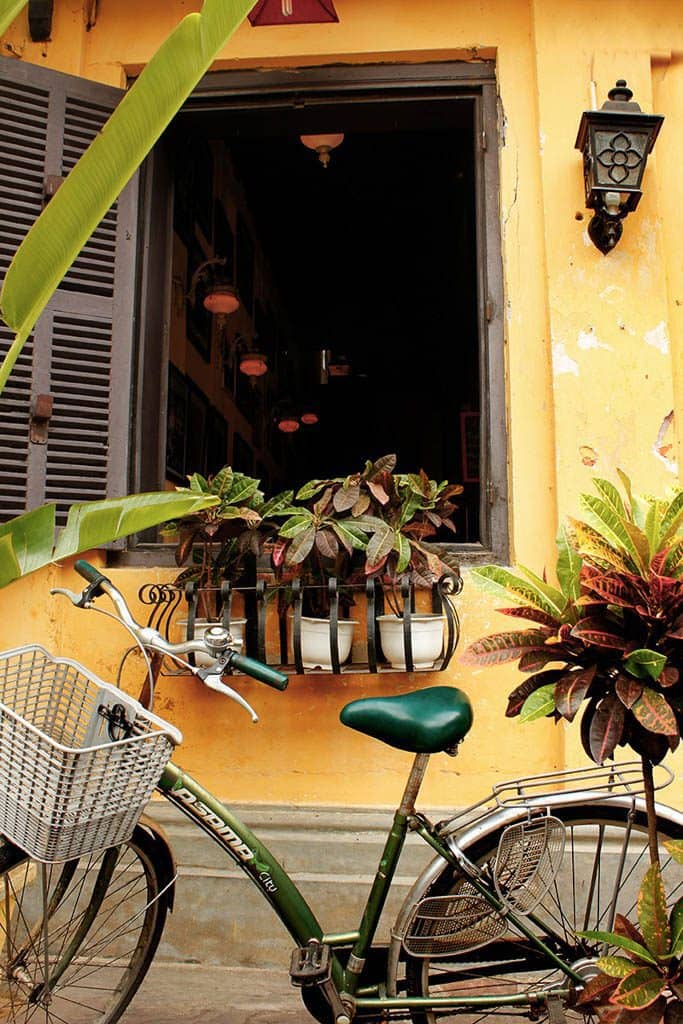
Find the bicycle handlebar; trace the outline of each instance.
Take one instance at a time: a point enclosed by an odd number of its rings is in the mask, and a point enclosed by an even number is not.
[[[79,559],[74,566],[75,571],[88,582],[93,597],[98,592],[105,592],[114,605],[121,620],[138,639],[143,646],[153,651],[173,657],[190,653],[212,653],[203,640],[195,640],[174,644],[165,640],[156,629],[140,626],[133,617],[122,594],[104,574],[85,560]],[[289,680],[288,676],[259,661],[240,654],[233,650],[229,650],[229,657],[224,667],[231,666],[265,684],[281,691],[287,688]]]

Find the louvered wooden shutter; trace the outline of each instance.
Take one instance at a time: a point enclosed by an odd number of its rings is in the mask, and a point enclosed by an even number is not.
[[[19,360],[0,399],[0,518],[7,518],[47,501],[56,501],[61,522],[70,503],[126,493],[127,488],[136,240],[137,180],[131,182],[97,228],[61,284]],[[65,177],[121,98],[122,91],[6,58],[0,58],[0,279],[4,274],[15,250],[43,207],[47,181]],[[54,401],[46,444],[29,443],[29,425],[32,403],[39,394],[52,394]],[[12,340],[10,332],[0,326],[0,349],[4,354]]]

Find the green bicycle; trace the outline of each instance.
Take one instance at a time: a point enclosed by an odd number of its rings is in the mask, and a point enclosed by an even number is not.
[[[561,1020],[593,1016],[590,1007],[575,1005],[577,994],[596,971],[597,945],[576,934],[587,929],[610,930],[617,913],[630,914],[648,858],[638,763],[553,773],[511,781],[459,815],[434,824],[414,807],[431,754],[455,752],[472,723],[468,697],[453,687],[435,686],[400,696],[355,700],[340,712],[344,725],[416,755],[358,927],[327,931],[276,858],[244,823],[171,760],[151,778],[160,793],[202,830],[245,872],[291,934],[294,947],[289,973],[311,1015],[323,1024],[403,1019],[425,1024],[447,1017],[471,1024],[489,1017]],[[88,827],[75,823],[69,845],[50,858],[3,825],[7,838],[0,841],[0,938],[0,1024],[41,1019],[59,1024],[112,1024],[120,1017],[141,983],[155,953],[174,899],[174,857],[160,828],[143,816],[136,825],[118,823],[130,838],[84,838]],[[287,686],[287,677],[230,649],[228,631],[216,626],[201,640],[171,645],[156,630],[135,623],[120,592],[99,571],[82,561],[75,566],[89,584],[80,595],[64,591],[78,607],[90,607],[102,592],[112,600],[117,616],[147,652],[180,660],[192,652],[210,653],[210,665],[187,668],[205,683],[255,713],[223,677],[234,668],[281,690]],[[91,757],[116,755],[147,739],[152,726],[141,723],[134,701],[102,685],[94,705],[100,745],[85,742]],[[409,830],[434,849],[434,858],[414,883],[384,945],[376,943],[378,923]],[[658,808],[661,837],[682,838],[683,816],[670,808]],[[662,865],[669,902],[683,886],[681,866],[665,859]],[[78,784],[96,805],[107,785],[103,782]],[[72,811],[61,813],[50,842],[61,842]],[[156,719],[154,727],[172,747],[179,737]],[[18,649],[7,664],[26,663],[26,649]],[[0,771],[4,723],[0,717]]]

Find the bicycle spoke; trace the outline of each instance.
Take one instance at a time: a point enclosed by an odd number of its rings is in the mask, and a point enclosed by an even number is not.
[[[4,875],[4,920],[1,924],[5,985],[2,997],[1,1024],[114,1024],[129,1001],[147,967],[163,926],[167,904],[157,898],[162,891],[156,868],[146,852],[154,843],[142,829],[136,845],[132,842],[123,847],[119,857],[113,852],[82,858],[77,864],[41,866],[29,860]]]
[[[639,883],[649,859],[646,835],[640,821],[636,826],[608,808],[599,808],[593,821],[590,810],[566,808],[566,841],[563,861],[552,880],[546,894],[527,919],[527,926],[553,948],[566,948],[568,966],[575,965],[580,975],[600,953],[597,945],[577,936],[576,931],[608,928],[615,913],[633,915]],[[492,940],[485,913],[480,924],[468,909],[468,891],[458,872],[446,868],[426,895],[450,897],[442,905],[452,917],[435,919],[441,928],[434,948],[443,952],[447,942],[453,943],[453,953],[444,959],[407,955],[405,985],[409,994],[459,997],[530,993],[535,999],[534,1015],[543,1014],[543,994],[572,986],[568,976],[553,962],[546,960],[529,938],[519,939],[515,928]],[[414,1024],[434,1024],[435,1020],[457,1019],[458,1024],[477,1024],[531,1016],[532,1006],[479,1008],[475,1004],[454,1010],[412,1011]],[[480,842],[481,852],[474,856],[487,878],[496,878],[497,834]],[[683,887],[680,868],[668,858],[662,860],[668,903],[672,904]],[[561,1008],[568,1024],[590,1024],[594,1015],[569,1006]],[[458,939],[457,908],[463,907],[462,940]],[[478,935],[489,942],[472,951]],[[429,943],[429,932],[419,932],[420,942]],[[431,907],[417,920],[428,921]],[[460,884],[464,884],[463,896],[458,896]]]

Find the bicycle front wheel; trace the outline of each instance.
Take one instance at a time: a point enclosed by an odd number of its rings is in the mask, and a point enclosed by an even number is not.
[[[585,981],[596,973],[594,961],[601,953],[596,944],[578,938],[577,931],[592,929],[611,930],[616,912],[634,919],[638,888],[649,863],[645,816],[629,822],[626,812],[607,805],[587,806],[583,805],[552,811],[565,823],[565,846],[561,866],[548,892],[527,922],[539,938],[558,951]],[[446,866],[425,896],[456,896],[453,905],[468,906],[468,932],[463,948],[444,956],[407,956],[405,982],[407,993],[414,996],[514,997],[565,989],[572,984],[565,974],[527,938],[511,927],[487,943],[487,904],[482,899],[480,920],[472,911],[472,888],[457,870]],[[457,1017],[459,1024],[544,1017],[548,1008],[541,997],[536,1007],[501,1005],[492,1008],[477,1004],[456,1011],[412,1013],[414,1024],[433,1024],[438,1019]],[[501,832],[495,833],[464,851],[493,878]],[[668,906],[672,906],[683,890],[683,869],[662,851],[662,867]],[[658,819],[659,838],[683,838],[683,832],[678,823],[662,814]],[[592,1016],[563,1004],[562,1011],[568,1020],[581,1021]]]
[[[30,858],[15,856],[16,848],[0,845],[0,987],[0,1024],[26,1024],[29,1020],[61,1024],[112,1024],[117,1021],[137,989],[153,957],[163,929],[167,910],[163,872],[156,863],[154,840],[139,826],[129,842],[101,853],[60,864],[43,864]]]

